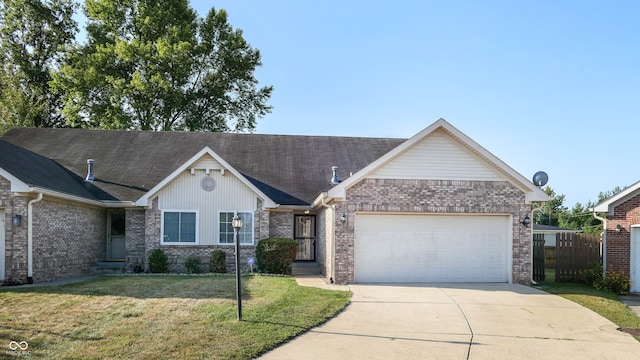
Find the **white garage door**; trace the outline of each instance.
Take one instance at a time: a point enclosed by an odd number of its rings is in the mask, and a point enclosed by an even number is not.
[[[448,215],[426,215],[356,214],[355,254],[355,282],[508,282],[508,276],[511,272],[509,262],[511,247],[509,239],[510,231],[510,216],[495,216],[473,215],[458,216]]]

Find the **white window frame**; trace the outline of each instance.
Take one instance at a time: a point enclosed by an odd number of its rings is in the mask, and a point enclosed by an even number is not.
[[[243,222],[242,229],[250,225],[245,222],[245,218],[242,217],[242,214],[250,213],[252,220],[250,226],[251,233],[250,237],[251,239],[251,243],[244,243],[240,242],[240,246],[251,246],[255,245],[254,230],[255,212],[250,210],[246,210],[244,211],[240,210],[238,211],[219,211],[217,215],[217,230],[218,228],[216,243],[219,245],[235,245],[235,241],[228,243],[224,243],[220,241],[220,237],[222,230],[220,219],[220,215],[224,213],[230,213],[234,214],[236,213],[242,218]]]
[[[199,211],[196,209],[162,209],[161,212],[161,245],[191,246],[195,245],[199,245]],[[195,213],[195,242],[169,242],[165,241],[164,232],[165,212],[173,213]]]

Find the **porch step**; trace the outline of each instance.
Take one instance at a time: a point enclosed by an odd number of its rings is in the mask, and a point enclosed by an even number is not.
[[[315,262],[294,262],[292,266],[292,276],[313,275],[320,275],[321,273],[319,264]]]
[[[112,274],[123,273],[125,270],[125,262],[97,262],[91,269],[91,274]]]

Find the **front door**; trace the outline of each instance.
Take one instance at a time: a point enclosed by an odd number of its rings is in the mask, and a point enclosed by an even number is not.
[[[125,213],[109,213],[108,219],[107,254],[107,261],[125,261]]]
[[[631,235],[630,233],[630,275],[631,285],[630,292],[640,292],[640,227],[634,226],[630,228]]]
[[[296,215],[294,218],[294,238],[298,244],[298,249],[296,259],[298,261],[315,261],[315,216],[305,215]]]

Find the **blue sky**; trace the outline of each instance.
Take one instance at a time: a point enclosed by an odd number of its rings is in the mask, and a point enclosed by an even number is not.
[[[263,85],[273,85],[272,112],[258,122],[257,133],[383,137],[410,137],[442,117],[529,179],[540,169],[549,173],[549,184],[557,193],[566,195],[565,207],[596,199],[599,192],[627,186],[640,180],[637,161],[640,106],[640,21],[640,1],[409,1],[381,2],[377,1],[225,0],[212,5],[228,10],[231,26],[243,29],[245,39],[262,53],[263,66],[255,74]],[[191,5],[203,16],[211,9],[212,1],[191,0]]]

